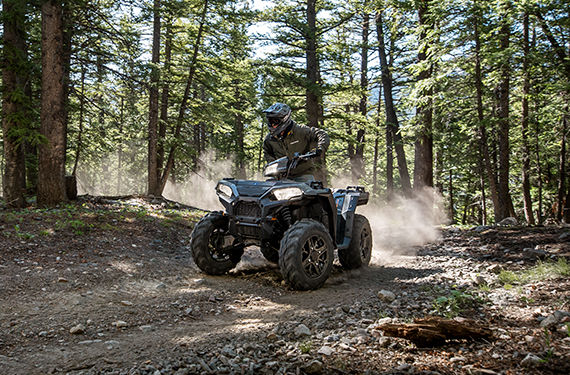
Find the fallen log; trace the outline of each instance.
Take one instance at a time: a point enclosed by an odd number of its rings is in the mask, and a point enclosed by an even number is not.
[[[377,329],[383,331],[385,336],[404,338],[411,341],[419,347],[431,347],[443,344],[448,340],[465,339],[490,339],[494,336],[489,328],[482,326],[473,320],[461,318],[457,318],[453,320],[432,316],[430,317],[415,319],[413,323],[404,323],[400,324],[388,323],[378,326]]]

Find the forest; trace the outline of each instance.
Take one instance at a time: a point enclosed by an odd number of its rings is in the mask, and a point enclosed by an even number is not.
[[[566,0],[349,0],[280,0],[276,1],[214,0],[3,0],[2,5],[2,154],[0,166],[5,207],[54,206],[81,193],[106,195],[139,194],[162,196],[166,185],[180,183],[193,174],[212,175],[212,160],[230,160],[232,176],[247,178],[257,175],[263,166],[262,143],[268,129],[261,111],[276,101],[289,104],[296,122],[327,130],[332,142],[325,158],[328,181],[342,179],[363,185],[380,201],[389,201],[396,196],[412,196],[432,187],[442,196],[451,222],[462,224],[488,224],[513,216],[532,226],[550,220],[570,222],[570,184],[568,180],[568,148],[570,84],[570,9]]]

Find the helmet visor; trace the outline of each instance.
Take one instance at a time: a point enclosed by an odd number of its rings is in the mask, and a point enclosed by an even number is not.
[[[272,128],[275,127],[279,126],[281,123],[281,118],[275,117],[269,117],[267,118],[268,124],[268,126]]]

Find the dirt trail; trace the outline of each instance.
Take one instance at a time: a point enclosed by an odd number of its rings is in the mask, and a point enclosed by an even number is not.
[[[493,265],[516,271],[536,265],[536,257],[517,256],[525,246],[546,248],[549,256],[559,259],[568,248],[568,243],[559,239],[565,228],[545,228],[536,231],[491,229],[488,233],[445,231],[438,242],[413,249],[418,255],[392,256],[376,251],[374,264],[365,269],[346,273],[336,264],[333,274],[322,289],[303,293],[287,289],[276,266],[266,262],[256,248],[247,253],[237,269],[227,276],[213,277],[199,272],[188,251],[189,235],[197,214],[168,216],[149,219],[149,215],[122,211],[113,216],[109,212],[81,216],[89,230],[79,235],[71,226],[44,235],[39,234],[56,224],[50,213],[28,212],[15,233],[13,217],[1,216],[0,269],[0,374],[87,373],[145,374],[242,373],[282,374],[317,373],[416,373],[420,374],[499,373],[567,373],[570,368],[570,341],[564,331],[570,291],[568,278],[541,281],[510,291],[495,283],[498,276],[491,271]],[[456,290],[469,295],[486,295],[485,301],[462,307],[459,313],[486,323],[496,332],[496,342],[452,342],[441,348],[422,350],[401,339],[383,337],[375,327],[384,321],[402,322],[434,313],[434,302]],[[546,336],[540,323],[558,310],[562,315]],[[541,359],[530,364],[524,360],[529,353]],[[476,275],[485,279],[485,288],[478,287]],[[391,291],[394,297],[385,297],[380,291]]]

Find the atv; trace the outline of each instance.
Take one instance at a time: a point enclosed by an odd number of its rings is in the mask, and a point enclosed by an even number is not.
[[[265,181],[239,180],[227,177],[217,183],[216,192],[226,211],[212,212],[203,217],[192,230],[191,249],[195,263],[203,272],[213,275],[221,275],[235,267],[247,247],[258,246],[266,260],[278,264],[284,278],[294,290],[309,290],[320,288],[331,274],[335,248],[338,249],[338,260],[345,269],[353,269],[368,265],[372,249],[372,234],[369,222],[364,216],[355,213],[356,206],[368,204],[369,193],[361,186],[350,186],[345,189],[331,190],[318,181],[299,182],[288,178],[299,162],[317,157],[315,151],[302,155],[297,154],[291,159],[284,157],[267,164],[264,171]]]

